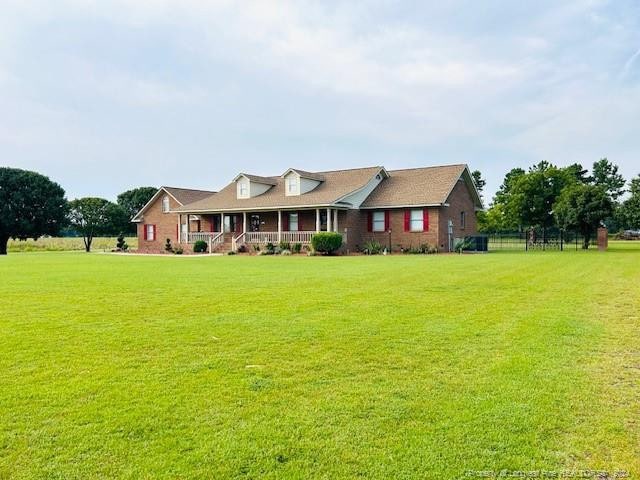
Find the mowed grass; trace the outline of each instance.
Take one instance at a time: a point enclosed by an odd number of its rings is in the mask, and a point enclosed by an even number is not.
[[[525,252],[461,255],[370,257],[150,257],[71,253],[14,254],[0,260],[0,478],[468,478],[480,470],[560,471],[578,469],[624,470],[637,479],[640,471],[640,245],[613,243],[609,252]]]

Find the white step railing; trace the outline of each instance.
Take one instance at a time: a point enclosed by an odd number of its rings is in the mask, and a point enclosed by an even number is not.
[[[204,241],[208,243],[213,239],[223,235],[222,232],[182,232],[181,239],[181,243],[187,243],[192,244],[198,241]]]

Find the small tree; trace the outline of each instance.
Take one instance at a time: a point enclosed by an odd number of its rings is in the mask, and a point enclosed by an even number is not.
[[[86,252],[90,252],[92,242],[94,237],[103,233],[111,228],[109,215],[112,204],[107,200],[101,198],[91,197],[82,198],[74,200],[69,203],[70,210],[69,217],[70,222],[78,232],[82,234]]]
[[[575,229],[583,235],[583,249],[588,249],[591,237],[603,220],[612,215],[614,207],[613,202],[602,187],[584,184],[575,184],[564,189],[554,207],[554,214],[560,227],[566,229]]]
[[[128,244],[126,243],[124,235],[122,233],[117,237],[117,241],[116,248],[120,251],[126,252],[128,249]]]
[[[171,240],[170,238],[166,238],[165,247],[164,246],[165,251],[169,253],[173,253],[174,251]]]
[[[333,232],[320,232],[322,233],[317,233],[312,236],[311,241],[313,247],[315,251],[329,255],[335,253],[342,245],[343,240],[341,235],[337,233]]]
[[[64,190],[57,183],[53,182],[47,177],[35,172],[5,167],[0,167],[0,255],[7,255],[7,245],[9,238],[18,238],[22,239],[31,238],[36,239],[43,235],[57,235],[66,222],[67,203]]]

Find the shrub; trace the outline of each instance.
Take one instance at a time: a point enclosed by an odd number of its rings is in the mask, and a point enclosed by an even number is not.
[[[298,254],[301,252],[302,248],[302,244],[300,243],[294,243],[292,247],[293,254],[294,253]]]
[[[245,253],[247,252],[247,248],[246,245],[242,244],[237,248],[237,252],[240,253]]]
[[[179,246],[174,249],[174,254],[178,255],[182,255],[183,253],[183,248]]]
[[[128,250],[128,245],[126,242],[123,234],[120,234],[117,238],[117,242],[116,247],[118,251],[120,251],[124,252]]]
[[[207,244],[204,240],[199,240],[194,243],[193,249],[194,253],[203,253],[207,251]]]
[[[283,249],[280,253],[282,254],[280,255],[287,256],[291,255],[291,251],[287,249]]]
[[[236,255],[236,252],[232,251],[230,251],[226,254],[229,255]]]
[[[275,247],[273,243],[270,242],[266,244],[265,247],[266,254],[271,255],[275,254]]]
[[[372,240],[364,243],[363,248],[363,253],[365,253],[369,255],[375,255],[380,253],[382,249],[382,247],[380,243],[374,240]]]
[[[258,244],[253,244],[252,247],[255,253],[256,252],[260,252],[261,248],[260,250],[260,245]]]
[[[279,247],[281,251],[287,250],[291,250],[291,246],[290,242],[284,240],[279,242]]]
[[[342,245],[342,237],[340,234],[333,232],[323,232],[314,234],[312,237],[311,242],[313,247],[316,252],[327,254],[332,254],[336,252]]]
[[[171,241],[168,237],[166,240],[165,246],[164,248],[166,252],[171,253],[174,251],[172,246]]]

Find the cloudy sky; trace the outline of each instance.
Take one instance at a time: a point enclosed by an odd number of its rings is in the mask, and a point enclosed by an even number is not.
[[[139,185],[164,185],[218,189],[240,171],[272,175],[293,167],[311,170],[383,165],[390,169],[448,163],[468,163],[472,169],[480,169],[488,180],[488,197],[498,187],[506,170],[545,159],[561,165],[576,162],[587,165],[604,156],[616,162],[627,177],[640,173],[640,4],[639,0],[503,2],[491,1],[330,1],[62,0],[0,0],[0,165],[37,170],[59,182],[71,197],[91,195],[113,199],[121,191]]]

